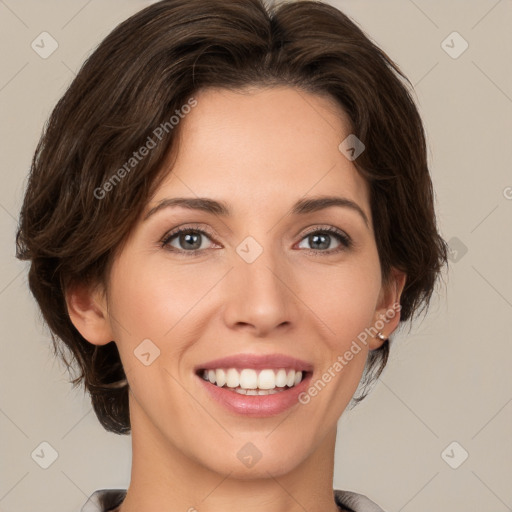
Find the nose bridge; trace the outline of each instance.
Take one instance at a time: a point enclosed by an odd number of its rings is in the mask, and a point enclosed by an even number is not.
[[[289,289],[291,283],[286,286],[286,281],[290,279],[291,274],[286,267],[285,257],[278,248],[266,247],[258,242],[254,237],[248,235],[236,248],[234,256],[234,267],[230,275],[230,281],[228,285],[228,302],[226,319],[231,325],[240,324],[249,324],[259,331],[265,332],[284,323],[293,321],[293,295]]]

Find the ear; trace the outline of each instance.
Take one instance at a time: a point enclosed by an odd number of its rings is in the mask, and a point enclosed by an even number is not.
[[[377,308],[375,312],[374,320],[371,331],[376,333],[370,338],[369,345],[370,350],[374,350],[380,348],[384,342],[398,326],[400,319],[400,298],[406,282],[406,274],[392,267],[388,281],[382,285]],[[384,338],[383,339],[376,335],[380,332]]]
[[[104,345],[114,340],[111,331],[105,294],[101,286],[92,286],[84,284],[73,285],[66,292],[66,301],[69,317],[76,328],[86,340],[95,345]]]

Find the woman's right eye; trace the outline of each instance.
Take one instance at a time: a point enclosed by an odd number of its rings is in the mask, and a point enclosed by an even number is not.
[[[201,251],[207,249],[203,243],[205,238],[211,241],[209,234],[202,230],[187,228],[183,228],[174,231],[166,235],[166,236],[162,241],[162,247],[174,251],[182,253],[189,253],[186,255],[194,255],[197,251]]]

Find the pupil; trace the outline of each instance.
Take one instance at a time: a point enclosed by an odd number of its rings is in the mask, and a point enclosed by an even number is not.
[[[185,241],[189,248],[191,248],[195,249],[200,247],[199,235],[197,234],[186,233],[181,235],[181,242]]]
[[[316,235],[311,235],[310,240],[311,238],[312,244],[317,244],[315,243],[320,242],[320,246],[322,246],[318,248],[324,248],[324,249],[328,248],[329,244],[328,240],[328,236],[315,234]],[[323,244],[322,241],[321,241],[323,238]]]

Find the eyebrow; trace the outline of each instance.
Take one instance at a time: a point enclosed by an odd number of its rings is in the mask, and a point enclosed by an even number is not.
[[[232,216],[228,205],[224,202],[202,197],[191,198],[189,197],[164,198],[157,204],[151,208],[144,218],[145,221],[151,216],[163,209],[179,206],[189,209],[197,210],[216,215],[226,217]],[[347,198],[336,196],[319,196],[311,198],[301,199],[294,204],[291,211],[291,215],[303,215],[319,211],[334,206],[348,208],[358,213],[364,221],[369,229],[369,221],[367,216],[361,207],[353,201]]]

